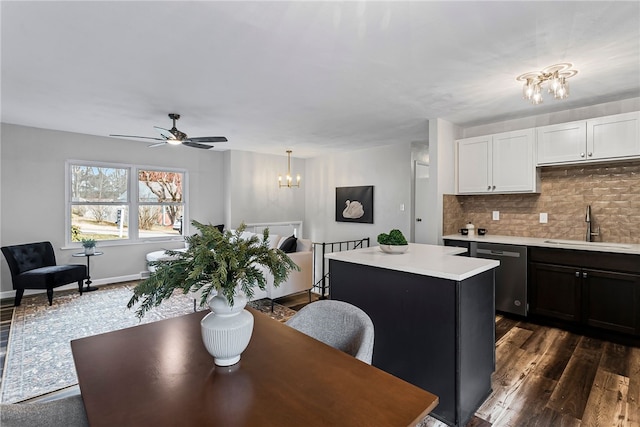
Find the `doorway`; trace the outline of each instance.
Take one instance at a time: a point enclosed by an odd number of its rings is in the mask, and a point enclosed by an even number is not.
[[[414,206],[414,239],[415,243],[429,243],[428,238],[429,221],[434,221],[429,216],[428,208],[429,192],[429,164],[419,161],[415,161],[414,176],[415,201]]]

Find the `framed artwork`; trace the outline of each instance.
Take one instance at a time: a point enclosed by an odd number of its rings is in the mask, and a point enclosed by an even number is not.
[[[335,221],[340,222],[373,223],[373,186],[359,186],[355,187],[336,187]]]

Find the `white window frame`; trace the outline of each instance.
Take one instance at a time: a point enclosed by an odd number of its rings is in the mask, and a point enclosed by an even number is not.
[[[99,241],[99,246],[118,246],[153,242],[174,241],[184,241],[184,236],[189,234],[188,207],[189,196],[188,191],[188,171],[184,169],[152,165],[141,165],[104,162],[70,159],[65,162],[65,247],[81,248],[81,243],[71,241],[71,210],[72,204],[71,166],[85,166],[107,168],[128,169],[127,202],[118,204],[127,206],[128,218],[128,239],[104,240]],[[178,236],[147,237],[139,238],[138,218],[139,206],[144,205],[149,205],[149,202],[139,202],[138,175],[139,170],[180,173],[183,175],[182,190],[183,204],[182,235]]]

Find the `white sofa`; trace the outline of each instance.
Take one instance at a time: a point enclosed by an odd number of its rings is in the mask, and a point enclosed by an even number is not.
[[[286,254],[300,267],[300,271],[291,271],[286,281],[282,283],[277,287],[274,286],[274,279],[270,272],[265,271],[266,285],[264,291],[258,288],[254,288],[254,295],[252,300],[256,300],[266,298],[273,300],[293,294],[311,290],[313,284],[312,267],[313,258],[311,240],[305,239],[297,239],[296,246],[296,252]],[[149,263],[172,259],[164,250],[147,253],[146,258],[149,271],[153,273],[156,268]],[[269,238],[270,247],[277,249],[288,236],[270,235]],[[244,231],[241,237],[246,239],[256,234],[255,233]]]

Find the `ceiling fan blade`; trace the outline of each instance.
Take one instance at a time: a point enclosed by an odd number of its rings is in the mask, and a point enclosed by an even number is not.
[[[214,147],[211,145],[206,145],[193,142],[190,141],[190,140],[186,140],[182,142],[183,145],[194,148],[206,149],[210,149]]]
[[[148,144],[148,148],[152,148],[156,147],[163,146],[168,143],[164,142],[158,142],[160,143],[156,143],[149,145]]]
[[[153,127],[166,139],[175,139],[175,137],[171,131],[167,129],[166,129],[156,126]]]
[[[111,134],[108,136],[115,137],[131,138],[144,139],[148,139],[161,141],[165,141],[165,139],[164,138],[148,137],[141,136],[125,135]]]
[[[209,137],[200,137],[188,138],[184,140],[186,141],[198,143],[212,143],[227,142],[228,140],[226,137],[222,136],[213,136]]]

